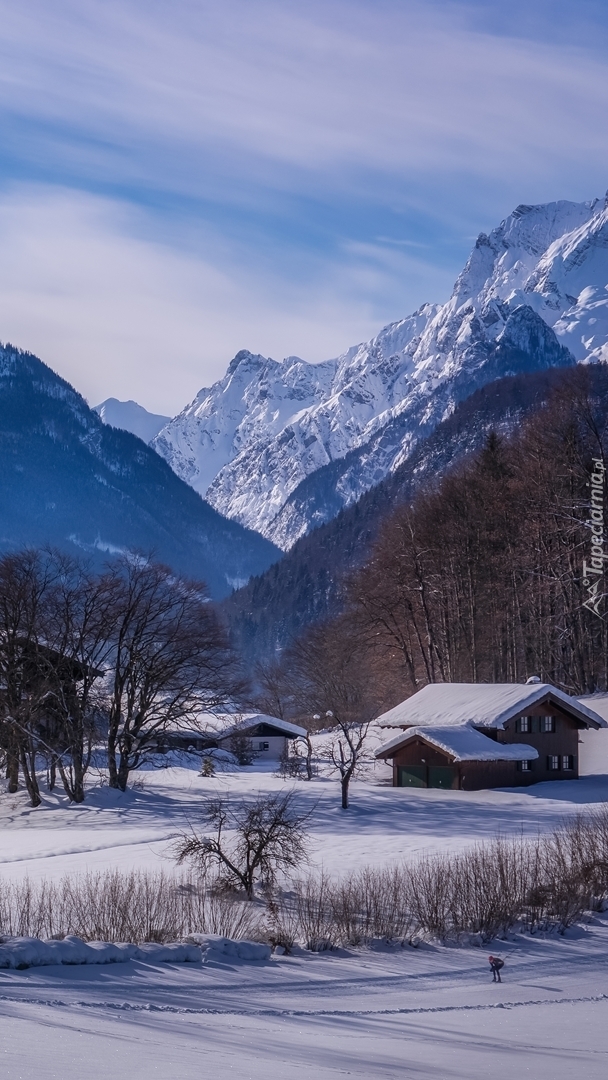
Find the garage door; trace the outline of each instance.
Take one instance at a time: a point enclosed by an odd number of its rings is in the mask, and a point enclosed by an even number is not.
[[[427,771],[425,766],[418,767],[414,766],[399,766],[397,779],[398,781],[398,786],[409,787],[407,786],[420,787],[427,787],[426,771]]]
[[[428,766],[428,787],[450,789],[457,786],[456,777],[457,779],[457,770],[452,766]]]

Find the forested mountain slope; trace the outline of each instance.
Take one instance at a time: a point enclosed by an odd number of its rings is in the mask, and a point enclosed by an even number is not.
[[[171,470],[165,461],[135,435],[107,426],[75,390],[35,356],[8,345],[0,348],[0,548],[6,550],[25,545],[51,544],[77,552],[87,552],[98,558],[129,547],[154,552],[156,557],[182,573],[207,581],[213,596],[222,597],[254,574],[263,572],[281,553],[262,537],[221,516]]]
[[[418,490],[429,489],[453,466],[484,445],[491,431],[504,436],[514,431],[524,418],[540,408],[554,389],[570,376],[562,370],[546,370],[497,380],[475,392],[417,446],[409,459],[351,506],[298,541],[282,560],[224,601],[223,608],[230,625],[235,644],[248,658],[268,660],[310,624],[338,613],[342,604],[344,578],[355,568],[363,563],[382,522],[395,506],[410,499]],[[328,466],[327,490],[331,491],[335,475],[343,468],[343,462],[335,462],[333,477]],[[311,488],[316,496],[315,477],[310,477]]]

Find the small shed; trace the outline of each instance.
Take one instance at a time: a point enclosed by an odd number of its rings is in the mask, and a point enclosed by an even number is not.
[[[379,727],[401,731],[376,750],[376,758],[393,761],[393,786],[461,788],[465,790],[529,784],[545,780],[578,778],[579,731],[608,727],[607,722],[585,704],[550,685],[536,681],[525,684],[430,684],[377,719]]]

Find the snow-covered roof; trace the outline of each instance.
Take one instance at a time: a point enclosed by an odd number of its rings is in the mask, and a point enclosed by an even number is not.
[[[468,722],[459,726],[435,727],[414,727],[406,730],[380,746],[375,753],[376,758],[391,756],[408,742],[417,737],[421,737],[427,742],[451,755],[455,761],[488,761],[507,760],[516,761],[537,759],[539,755],[535,748],[526,744],[500,744],[479,731]]]
[[[539,683],[519,684],[508,683],[502,684],[437,683],[426,686],[412,696],[379,717],[377,723],[381,727],[437,726],[443,728],[462,725],[469,722],[480,727],[502,728],[513,717],[542,702],[558,705],[579,719],[585,726],[598,728],[608,726],[607,721],[578,699],[568,695],[550,684]]]
[[[253,713],[249,714],[240,714],[236,720],[234,716],[229,717],[230,723],[217,730],[218,737],[225,738],[237,732],[246,731],[260,724],[266,724],[275,728],[287,735],[293,737],[306,737],[306,729],[287,721],[267,714]]]
[[[259,724],[265,723],[280,730],[286,735],[294,737],[303,737],[307,734],[305,729],[277,717],[259,713],[200,713],[196,719],[196,723],[174,724],[163,730],[163,734],[175,734],[183,737],[190,736],[196,738],[206,737],[218,739],[224,739],[239,731],[247,730]]]

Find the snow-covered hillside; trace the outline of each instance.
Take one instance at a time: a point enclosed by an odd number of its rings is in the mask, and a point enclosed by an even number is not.
[[[298,499],[298,487],[332,462],[346,462],[336,476],[333,506],[348,505],[405,459],[418,439],[426,434],[464,398],[485,383],[505,374],[584,361],[608,360],[608,199],[578,204],[565,201],[518,208],[488,236],[481,233],[446,305],[426,305],[408,318],[385,327],[372,341],[351,348],[336,359],[314,366],[292,356],[280,363],[245,351],[236,355],[223,379],[203,391],[157,435],[153,445],[172,467],[220,512],[256,530],[286,550],[317,521],[307,510],[307,499]]]

